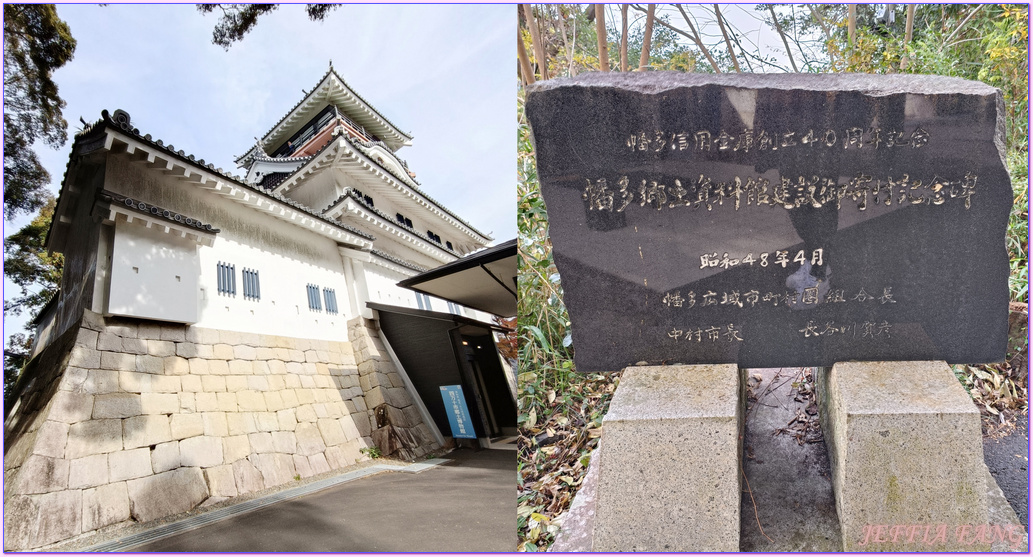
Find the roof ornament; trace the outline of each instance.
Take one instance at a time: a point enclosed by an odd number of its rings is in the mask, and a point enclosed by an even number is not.
[[[256,152],[256,156],[260,156],[269,157],[269,156],[265,151],[260,139],[257,137],[255,137],[256,144],[255,145]]]

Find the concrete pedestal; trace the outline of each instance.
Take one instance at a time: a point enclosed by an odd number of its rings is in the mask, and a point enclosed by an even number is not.
[[[600,449],[600,472],[592,551],[600,552],[627,551],[669,552],[683,551],[706,552],[739,551],[740,509],[740,466],[742,419],[739,369],[734,365],[702,365],[692,366],[635,367],[626,369],[604,421]]]
[[[839,363],[818,373],[817,384],[821,420],[831,465],[835,497],[845,551],[987,551],[991,547],[986,535],[979,536],[976,529],[988,523],[987,490],[978,410],[944,361],[926,362],[863,362]]]

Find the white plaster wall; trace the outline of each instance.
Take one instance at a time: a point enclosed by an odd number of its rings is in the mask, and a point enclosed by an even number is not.
[[[400,273],[396,273],[372,263],[366,263],[364,267],[365,277],[370,299],[367,301],[404,307],[418,308],[414,291],[401,288],[395,285],[400,281],[409,277]]]
[[[198,317],[197,297],[199,268],[197,251],[198,247],[194,241],[137,224],[116,221],[112,254],[110,288],[108,296],[108,313],[118,315],[194,324]]]
[[[106,189],[201,220],[220,230],[211,247],[197,247],[199,267],[193,305],[198,313],[196,325],[209,328],[326,340],[343,340],[347,338],[347,320],[354,316],[348,303],[348,283],[336,242],[192,184],[157,175],[118,156],[109,157]],[[310,283],[329,288],[336,290],[338,315],[327,314],[324,303],[321,312],[309,311],[306,285]],[[217,264],[221,261],[234,265],[238,292],[235,297],[219,295],[217,285]],[[245,267],[259,271],[261,299],[257,301],[243,299],[242,272]]]

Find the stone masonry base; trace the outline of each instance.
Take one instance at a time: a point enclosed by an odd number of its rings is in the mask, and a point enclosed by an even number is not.
[[[351,341],[334,342],[241,333],[138,320],[109,318],[86,312],[79,326],[67,332],[30,362],[18,387],[19,396],[5,422],[4,492],[4,550],[25,550],[45,546],[126,521],[147,522],[197,507],[347,466],[369,457],[362,450],[375,447],[383,454],[412,458],[437,448],[376,333],[374,323],[356,319],[348,323]]]

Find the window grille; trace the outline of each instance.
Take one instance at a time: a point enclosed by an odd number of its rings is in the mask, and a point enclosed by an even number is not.
[[[235,266],[224,262],[217,263],[217,287],[218,293],[230,296],[235,296],[236,292],[235,273]]]
[[[336,299],[335,290],[333,289],[324,288],[323,293],[325,301],[327,313],[332,314],[338,314],[338,309]]]
[[[246,268],[242,270],[242,278],[244,298],[250,300],[256,301],[260,299],[260,288],[258,271]]]
[[[416,293],[416,297],[419,309],[424,310],[430,311],[432,309],[430,299],[426,294]]]
[[[319,287],[316,285],[309,284],[307,287],[309,309],[315,311],[322,311],[322,307],[320,298]]]
[[[450,250],[454,250],[452,243],[449,241],[446,242],[446,247]]]

